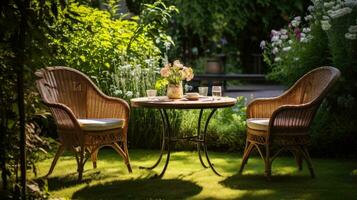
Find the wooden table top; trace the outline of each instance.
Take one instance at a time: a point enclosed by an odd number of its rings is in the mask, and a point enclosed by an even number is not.
[[[168,99],[168,98],[164,96],[160,96],[153,99],[149,99],[146,97],[134,98],[130,100],[131,102],[131,106],[134,107],[159,108],[158,109],[164,108],[165,109],[194,109],[213,108],[217,108],[230,107],[235,105],[236,104],[236,100],[235,98],[225,97],[221,97],[218,99],[216,99],[212,97],[201,97],[197,100],[189,100],[185,98],[179,99]]]

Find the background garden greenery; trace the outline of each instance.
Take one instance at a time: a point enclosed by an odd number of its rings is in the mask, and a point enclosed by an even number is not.
[[[306,14],[314,17],[299,24],[299,29],[309,28],[308,35],[312,36],[307,43],[295,38],[295,30],[290,30],[291,44],[282,48],[291,47],[279,54],[280,61],[276,55],[267,54],[264,59],[270,67],[266,70],[271,78],[289,86],[306,72],[322,65],[334,65],[342,71],[342,76],[337,87],[324,103],[316,117],[312,131],[312,154],[326,156],[352,156],[357,154],[357,141],[355,132],[357,123],[356,92],[356,40],[348,40],[345,36],[351,26],[356,25],[356,9],[355,4],[348,5],[354,11],[340,18],[326,18],[328,9],[324,6],[331,1],[312,1],[313,6],[307,12],[308,0],[293,1],[279,0],[236,1],[232,0],[213,1],[193,0],[158,1],[148,0],[137,1],[127,0],[128,7],[135,15],[124,15],[117,12],[117,1],[107,1],[103,7],[92,1],[47,1],[33,0],[28,11],[25,52],[25,95],[27,126],[28,169],[36,170],[35,162],[41,159],[38,152],[45,151],[48,142],[42,136],[56,138],[53,122],[40,102],[34,84],[34,70],[50,65],[62,65],[75,68],[87,74],[106,94],[128,100],[133,97],[144,96],[146,89],[152,89],[164,62],[180,59],[186,64],[192,64],[196,72],[204,72],[203,66],[208,58],[224,55],[226,72],[251,72],[251,53],[261,53],[259,46],[260,40],[269,38],[270,30],[286,26],[296,15]],[[19,46],[16,39],[19,33],[20,15],[17,2],[11,0],[1,5],[0,24],[1,28],[0,57],[0,98],[1,108],[0,161],[3,184],[8,180],[5,188],[17,192],[19,154],[18,121],[16,85],[16,75]],[[222,151],[241,151],[244,145],[245,127],[245,99],[239,98],[236,106],[217,111],[209,126],[209,148]],[[160,114],[153,110],[132,109],[129,134],[129,148],[158,148],[162,129]],[[197,123],[198,111],[179,111],[170,113],[174,130],[183,135],[194,135]],[[182,149],[190,149],[194,146],[178,143],[177,148]],[[331,25],[330,29],[324,30],[322,24],[325,19]]]

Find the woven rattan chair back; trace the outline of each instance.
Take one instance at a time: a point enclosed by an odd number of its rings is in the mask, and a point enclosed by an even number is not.
[[[310,103],[314,101],[321,101],[325,96],[331,85],[336,81],[339,76],[340,72],[336,68],[328,67],[321,67],[311,71],[300,78],[291,88],[287,93],[290,98],[287,99],[289,104],[301,104]]]

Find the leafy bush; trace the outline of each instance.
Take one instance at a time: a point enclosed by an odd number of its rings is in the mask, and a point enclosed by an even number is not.
[[[142,96],[146,96],[146,90],[154,88],[164,54],[166,49],[161,46],[171,46],[169,35],[165,35],[165,25],[170,17],[170,12],[176,12],[175,7],[167,7],[159,1],[151,5],[146,5],[139,17],[135,16],[130,19],[118,18],[113,17],[112,13],[105,10],[100,10],[75,3],[70,3],[68,7],[64,10],[59,9],[60,16],[53,27],[54,34],[47,36],[50,41],[50,45],[55,51],[55,55],[48,62],[49,65],[63,65],[75,68],[89,75],[101,89],[108,95],[123,98],[128,101],[132,98]],[[129,145],[137,147],[150,147],[155,144],[158,143],[159,139],[150,139],[154,135],[159,137],[161,128],[160,117],[155,111],[143,109],[132,109],[131,119],[129,126]]]
[[[51,45],[57,49],[56,56],[48,63],[51,65],[66,65],[77,69],[89,75],[100,87],[104,92],[123,97],[137,95],[136,93],[141,91],[132,91],[129,89],[133,89],[137,86],[131,86],[136,83],[125,79],[137,76],[133,73],[146,73],[147,77],[155,76],[156,67],[160,58],[160,52],[151,39],[141,34],[136,37],[131,46],[131,55],[127,54],[127,47],[137,27],[137,22],[120,19],[112,19],[109,12],[92,8],[74,3],[69,5],[68,10],[71,17],[67,17],[64,13],[57,21],[54,27],[55,35],[48,35]],[[122,93],[111,87],[114,82],[116,86],[123,86],[125,91]],[[121,80],[126,84],[119,84],[118,78],[125,78]],[[125,95],[129,90],[134,95]],[[110,76],[115,73],[114,77]]]

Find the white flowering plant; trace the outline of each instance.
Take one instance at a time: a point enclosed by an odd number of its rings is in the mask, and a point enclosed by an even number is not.
[[[182,64],[179,60],[176,60],[172,63],[167,63],[160,71],[161,79],[158,79],[155,86],[158,89],[162,88],[170,84],[170,85],[174,85],[178,86],[183,80],[189,81],[193,79],[194,75],[193,70],[191,67],[187,67]]]
[[[313,38],[311,32],[311,28],[308,26],[304,26],[304,24],[307,24],[306,20],[303,20],[301,16],[297,16],[292,19],[287,27],[283,28],[279,30],[272,30],[270,36],[270,41],[261,41],[260,46],[263,51],[263,57],[265,62],[271,67],[274,73],[277,69],[281,74],[281,66],[285,66],[296,65],[300,61],[301,53],[306,47],[306,44],[310,42]]]
[[[306,72],[311,69],[318,66],[327,65],[341,66],[351,65],[353,58],[354,52],[356,52],[357,25],[356,14],[357,0],[313,0],[308,9],[307,15],[303,17],[298,16],[293,18],[287,27],[279,30],[271,30],[270,41],[262,41],[260,46],[263,50],[263,56],[264,60],[271,68],[270,78],[290,84]]]

